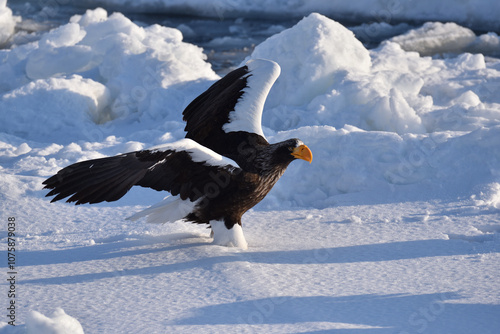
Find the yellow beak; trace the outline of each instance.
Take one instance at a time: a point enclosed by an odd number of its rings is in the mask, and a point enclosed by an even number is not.
[[[291,154],[293,156],[296,158],[304,160],[309,162],[310,163],[311,163],[313,158],[311,150],[305,145],[300,145],[293,150]]]

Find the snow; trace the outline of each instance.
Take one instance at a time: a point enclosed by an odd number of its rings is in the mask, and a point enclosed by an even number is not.
[[[0,0],[0,47],[6,44],[11,37],[14,33],[16,24],[20,18],[12,15],[12,10],[7,7],[7,0]]]
[[[138,26],[120,13],[109,15],[102,9],[97,9],[80,16],[74,16],[70,22],[46,33],[39,41],[4,51],[4,60],[0,65],[0,72],[3,78],[0,88],[5,94],[0,102],[0,110],[29,110],[21,115],[17,111],[2,116],[5,121],[0,126],[2,132],[14,134],[21,118],[32,119],[47,126],[31,128],[24,137],[31,140],[44,141],[53,141],[61,137],[87,139],[101,130],[94,125],[147,110],[146,118],[155,118],[159,115],[182,108],[185,101],[172,91],[171,95],[162,93],[170,87],[181,87],[183,83],[201,79],[216,79],[216,75],[205,61],[206,57],[199,47],[182,42],[182,35],[178,30],[155,25],[144,28]],[[38,111],[39,103],[46,104],[41,106],[44,113]]]
[[[275,61],[282,67],[282,72],[294,70],[293,75],[289,73],[286,78],[278,78],[266,103],[267,107],[274,107],[283,103],[294,105],[302,105],[309,102],[312,98],[323,94],[325,88],[330,87],[335,77],[333,73],[345,71],[365,72],[369,70],[371,63],[369,53],[359,41],[355,39],[354,34],[337,22],[330,20],[320,14],[314,13],[302,20],[291,30],[285,30],[271,37],[256,47],[251,55],[252,59],[261,58]]]
[[[74,318],[66,314],[63,309],[57,308],[51,317],[47,317],[40,313],[36,311],[32,311],[27,321],[26,329],[28,333],[49,334],[66,334],[70,333],[79,334],[83,334],[84,332],[82,327],[80,323]]]
[[[248,250],[213,245],[209,228],[178,222],[159,225],[125,219],[168,195],[145,188],[134,189],[118,202],[76,206],[64,203],[49,203],[40,182],[71,163],[171,143],[184,138],[181,110],[217,79],[200,48],[182,41],[180,30],[155,25],[142,28],[123,15],[96,8],[44,34],[39,40],[0,51],[0,210],[6,227],[8,216],[16,219],[16,268],[17,272],[16,327],[9,326],[7,316],[0,320],[0,333],[163,333],[168,332],[257,333],[346,332],[407,333],[496,333],[500,325],[500,145],[500,60],[455,49],[456,55],[429,57],[418,53],[429,48],[444,54],[443,44],[450,42],[440,31],[452,31],[459,39],[468,34],[460,26],[432,23],[368,50],[345,27],[320,14],[312,14],[258,45],[248,59],[265,58],[278,62],[282,72],[270,92],[263,114],[263,130],[270,142],[299,137],[314,153],[312,165],[296,160],[262,203],[242,217]],[[471,42],[494,44],[498,37],[490,32]],[[434,10],[441,2],[414,4],[421,13]],[[496,4],[474,8],[488,20]],[[7,235],[2,233],[2,258],[7,258]],[[361,6],[362,2],[350,2],[349,7]]]
[[[391,41],[397,43],[406,51],[416,51],[422,56],[432,56],[438,54],[458,54],[466,52],[478,53],[482,53],[486,55],[496,56],[500,55],[500,38],[494,33],[484,34],[476,37],[475,33],[470,29],[458,25],[452,22],[445,23],[435,22],[427,22],[420,28],[411,30],[404,34],[392,38]]]

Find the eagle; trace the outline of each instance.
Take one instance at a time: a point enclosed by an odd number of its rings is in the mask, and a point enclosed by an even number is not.
[[[191,102],[183,112],[186,136],[181,140],[146,149],[114,156],[78,162],[64,168],[43,182],[53,202],[69,197],[65,202],[73,202],[77,205],[88,203],[111,202],[121,199],[134,185],[170,192],[170,197],[126,219],[136,220],[146,216],[148,222],[164,223],[182,220],[193,223],[210,225],[213,244],[247,249],[248,245],[242,231],[242,215],[262,200],[269,192],[293,160],[300,159],[312,163],[312,151],[300,140],[295,138],[271,144],[266,139],[262,130],[261,121],[265,101],[272,86],[280,74],[281,69],[278,64],[270,60],[254,59],[224,76]]]

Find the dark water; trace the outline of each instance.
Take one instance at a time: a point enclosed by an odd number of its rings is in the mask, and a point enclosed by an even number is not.
[[[296,24],[302,18],[298,17],[286,19],[230,18],[205,18],[191,16],[129,13],[125,12],[125,15],[139,25],[145,26],[157,23],[164,26],[177,28],[183,32],[185,42],[197,45],[203,48],[214,70],[222,75],[240,64],[252,51],[254,47],[269,37]],[[8,7],[13,9],[14,15],[21,16],[23,20],[18,26],[18,30],[26,33],[22,39],[18,38],[14,43],[20,44],[38,39],[42,33],[68,22],[71,17],[76,14],[84,14],[87,8],[80,7],[71,1],[52,1],[44,0],[29,2],[31,1],[8,0]],[[373,32],[372,28],[360,26],[361,22],[340,22],[355,32],[358,39],[369,48],[376,46],[383,40],[410,29],[410,25],[404,24],[395,29],[390,29],[388,33]],[[108,10],[108,16],[113,12],[112,8]]]

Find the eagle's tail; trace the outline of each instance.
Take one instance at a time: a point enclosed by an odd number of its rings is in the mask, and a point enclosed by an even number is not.
[[[143,217],[147,217],[147,222],[157,224],[171,222],[184,219],[188,214],[192,212],[198,201],[192,202],[189,199],[183,200],[178,196],[169,196],[160,202],[155,204],[154,205],[127,218],[127,220],[135,221]]]

